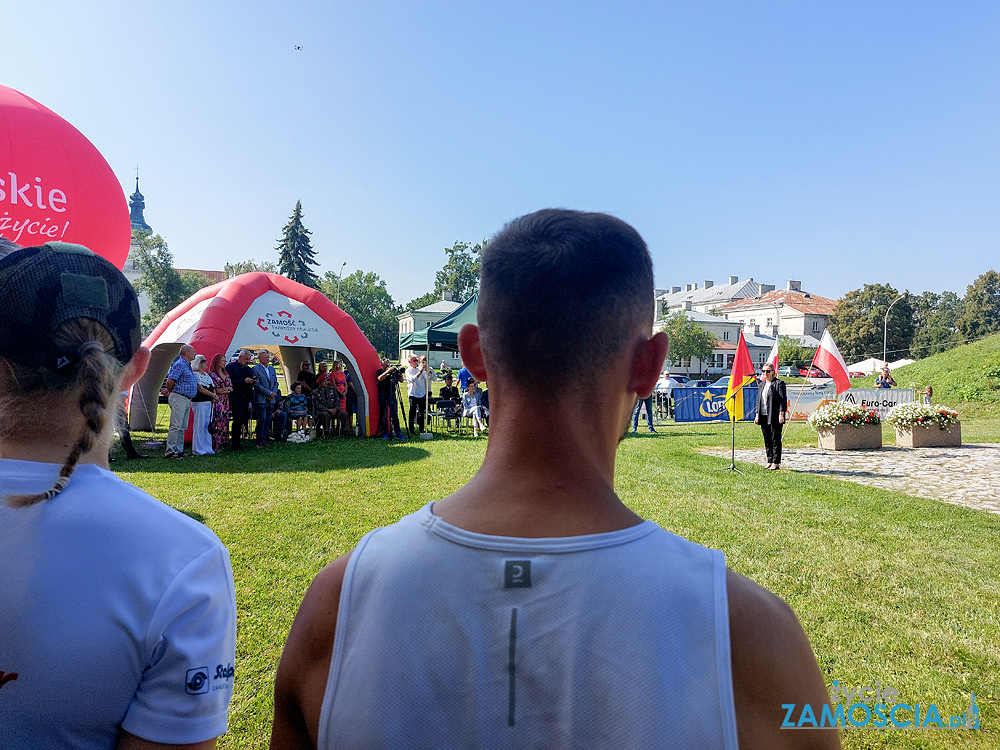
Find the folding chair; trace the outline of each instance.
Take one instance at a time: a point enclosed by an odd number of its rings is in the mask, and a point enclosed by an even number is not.
[[[437,402],[433,411],[428,411],[428,416],[445,421],[449,428],[453,419],[461,429],[461,411],[453,400],[445,399]]]

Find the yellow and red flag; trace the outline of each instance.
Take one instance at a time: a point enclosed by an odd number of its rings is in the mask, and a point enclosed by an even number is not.
[[[755,369],[752,363],[742,330],[741,330],[727,390],[727,405],[730,421],[742,420],[744,415],[744,391],[741,387],[756,380]]]

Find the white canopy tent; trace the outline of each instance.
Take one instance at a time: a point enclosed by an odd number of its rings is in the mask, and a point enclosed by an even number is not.
[[[885,363],[882,359],[872,358],[867,359],[853,364],[849,364],[847,368],[849,372],[862,372],[866,374],[874,374],[879,373]]]

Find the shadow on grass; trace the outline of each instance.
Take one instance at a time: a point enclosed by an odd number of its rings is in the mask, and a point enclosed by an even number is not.
[[[905,474],[893,474],[880,472],[853,470],[846,470],[826,469],[822,470],[796,469],[797,472],[816,475],[833,476],[883,478],[906,478]]]
[[[430,452],[415,441],[407,443],[370,439],[331,439],[315,441],[306,444],[276,443],[262,450],[249,446],[237,451],[225,450],[215,455],[195,456],[188,454],[182,459],[167,460],[161,455],[153,455],[147,460],[116,460],[116,471],[136,471],[146,473],[209,473],[230,474],[295,472],[323,472],[339,469],[364,469],[385,467],[415,462],[430,457]]]
[[[186,515],[191,518],[203,524],[207,523],[206,522],[205,517],[199,513],[181,508],[175,508]]]

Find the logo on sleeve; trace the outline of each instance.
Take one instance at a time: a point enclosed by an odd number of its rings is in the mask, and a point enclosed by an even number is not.
[[[18,679],[18,673],[14,672],[8,672],[0,671],[0,689],[9,682],[14,681]]]
[[[505,588],[531,587],[531,560],[509,560],[505,562],[504,582]]]
[[[185,683],[185,692],[192,695],[205,694],[209,692],[210,685],[209,674],[209,668],[206,666],[188,670],[186,674]]]

